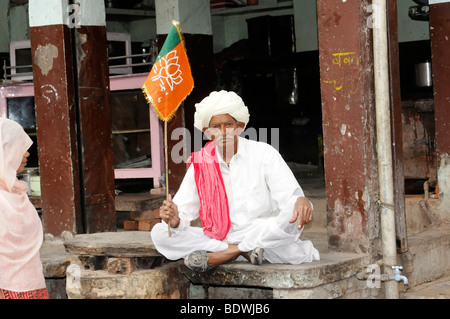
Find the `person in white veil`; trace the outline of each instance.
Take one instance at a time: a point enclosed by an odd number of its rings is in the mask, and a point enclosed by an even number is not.
[[[18,123],[5,118],[0,118],[0,299],[48,299],[49,297],[45,281],[39,250],[43,241],[43,229],[41,221],[34,206],[30,201],[27,194],[28,186],[26,182],[18,180],[17,174],[23,172],[27,163],[28,151],[33,142]]]
[[[312,219],[312,205],[305,196],[295,177],[277,150],[267,143],[248,140],[239,136],[245,128],[249,120],[249,112],[243,101],[235,92],[215,91],[196,105],[196,111],[194,117],[194,126],[203,132],[211,140],[198,152],[194,152],[188,162],[188,170],[174,198],[164,201],[159,213],[164,222],[156,224],[150,233],[156,249],[168,259],[173,260],[184,258],[185,265],[195,271],[206,271],[213,267],[236,259],[247,260],[256,265],[261,265],[264,259],[272,263],[285,263],[298,264],[321,259],[319,253],[310,241],[303,241],[299,239],[303,226]],[[190,226],[190,221],[201,218],[202,228]],[[171,234],[169,238],[167,223],[171,226]]]

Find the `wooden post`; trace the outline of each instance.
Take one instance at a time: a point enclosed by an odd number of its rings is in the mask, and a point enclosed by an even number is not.
[[[325,175],[328,211],[328,226],[329,247],[333,250],[368,253],[375,258],[380,252],[378,208],[375,202],[378,191],[378,181],[375,142],[376,137],[375,122],[372,41],[371,27],[367,19],[370,15],[367,9],[371,1],[357,1],[325,0],[317,2],[319,45],[323,126]]]
[[[107,47],[105,5],[103,0],[78,0],[79,5],[80,23],[79,27],[73,28],[75,43],[77,74],[77,96],[79,132],[79,149],[81,169],[81,191],[83,196],[85,232],[91,233],[116,230],[115,193],[112,142],[112,128],[109,83],[109,71]]]
[[[449,48],[450,38],[450,0],[448,1],[430,1],[430,34],[432,58],[433,87],[434,95],[434,101],[436,145],[438,164],[438,178],[441,203],[440,207],[445,212],[450,213],[450,115],[450,75],[449,71],[450,63],[450,52]]]
[[[41,182],[41,192],[44,232],[58,237],[63,232],[77,233],[83,230],[82,225],[78,151],[77,147],[75,98],[74,86],[73,61],[70,30],[66,23],[63,14],[67,9],[64,1],[54,0],[29,0],[29,7],[31,47],[33,66],[33,75],[36,112],[37,135]]]
[[[109,75],[106,46],[105,9],[103,0],[81,0],[70,5],[69,1],[51,0],[29,0],[31,49],[33,62],[33,75],[36,109],[37,134],[41,181],[41,190],[44,231],[58,237],[65,230],[73,234],[85,232],[110,231],[115,230],[114,184],[111,137],[111,124],[109,100]],[[79,6],[77,23],[70,23],[69,16],[71,6]]]

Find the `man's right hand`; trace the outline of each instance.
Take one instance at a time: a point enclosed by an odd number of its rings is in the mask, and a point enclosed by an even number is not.
[[[160,217],[168,224],[173,228],[177,228],[180,224],[180,220],[177,206],[172,200],[172,198],[170,194],[169,195],[168,199],[164,200],[163,204],[160,208]]]

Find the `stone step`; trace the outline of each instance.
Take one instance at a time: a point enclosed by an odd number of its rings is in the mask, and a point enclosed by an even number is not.
[[[183,261],[167,262],[155,268],[137,267],[130,273],[124,274],[108,271],[107,267],[91,267],[86,264],[86,256],[103,256],[111,259],[118,258],[141,258],[145,261],[153,257],[161,257],[153,245],[149,232],[133,231],[109,233],[80,234],[60,245],[44,242],[41,252],[46,277],[62,277],[67,267],[68,298],[107,298],[137,298],[155,297],[154,291],[161,289],[158,294],[164,298],[178,297],[183,298],[240,298],[244,299],[255,298],[308,298],[313,299],[336,298],[384,298],[384,283],[379,290],[361,277],[361,273],[368,269],[369,259],[368,255],[328,251],[327,232],[303,232],[302,239],[312,241],[321,254],[321,260],[299,265],[275,264],[265,263],[259,267],[246,262],[235,262],[219,266],[206,273],[194,273],[184,266]],[[409,237],[409,251],[400,255],[400,263],[404,268],[402,274],[409,278],[409,287],[399,282],[399,289],[405,297],[420,285],[450,275],[450,228],[442,226]]]
[[[262,298],[285,299],[318,299],[341,298],[367,298],[380,294],[380,289],[368,289],[366,281],[357,279],[357,275],[366,269],[369,263],[369,255],[362,254],[333,252],[328,250],[327,232],[306,232],[301,235],[301,240],[311,240],[320,253],[320,261],[297,265],[283,264],[271,264],[264,261],[262,266],[253,265],[247,262],[234,262],[222,265],[204,273],[195,273],[183,265],[179,266],[179,271],[185,275],[191,282],[190,293],[190,298],[194,299],[237,298],[243,299]]]
[[[426,230],[408,237],[408,251],[399,255],[400,264],[405,268],[401,273],[408,278],[410,289],[421,284],[432,281],[450,274],[450,225],[441,225],[440,227],[432,226]]]
[[[189,296],[193,298],[249,298],[249,294],[257,297],[261,296],[277,299],[309,298],[320,299],[338,298],[349,296],[360,298],[365,298],[371,294],[364,280],[357,279],[357,275],[368,266],[368,256],[359,254],[329,252],[320,254],[322,260],[298,265],[264,263],[259,267],[246,262],[235,262],[222,265],[203,273],[194,272],[183,265],[179,267],[179,271],[185,275],[192,283],[191,289],[197,294]]]
[[[450,218],[440,206],[442,205],[441,199],[429,198],[425,200],[423,195],[405,195],[405,205],[407,233],[408,236],[412,236],[419,233],[440,225],[450,224]]]
[[[168,263],[154,269],[139,269],[128,274],[112,274],[106,270],[95,270],[85,269],[74,262],[67,271],[66,286],[67,295],[69,299],[184,299],[188,298],[189,286],[189,281],[179,272],[177,263]]]
[[[67,268],[66,292],[69,299],[123,299],[186,298],[189,286],[187,279],[178,272],[178,263],[164,263],[165,258],[157,252],[151,240],[150,233],[141,231],[124,231],[120,232],[108,232],[76,235],[73,239],[65,241],[64,245],[70,264]]]
[[[90,234],[78,234],[72,240],[67,240],[64,244],[66,251],[71,254],[80,255],[105,256],[110,257],[149,257],[162,256],[156,249],[151,239],[149,232],[133,231],[124,231],[120,232],[106,232]]]
[[[401,294],[401,299],[450,299],[450,276],[446,276],[439,279],[419,285],[410,290],[407,291]]]
[[[185,288],[190,281],[192,291],[198,291],[198,286],[206,286],[222,299],[232,289],[235,293],[245,291],[251,291],[252,296],[260,296],[269,294],[271,298],[337,298],[352,294],[367,296],[365,281],[357,279],[357,274],[367,267],[368,261],[368,256],[360,254],[329,252],[327,248],[327,233],[304,233],[304,239],[311,239],[321,253],[321,261],[298,265],[276,264],[265,263],[261,266],[256,266],[246,262],[235,262],[219,266],[206,273],[194,273],[184,266],[183,262],[166,262],[162,266],[151,269],[137,269],[125,275],[118,275],[106,269],[107,260],[103,262],[101,267],[91,266],[96,262],[91,258],[90,265],[88,256],[97,256],[101,259],[106,256],[110,258],[129,258],[161,256],[155,249],[148,232],[131,231],[127,232],[87,234],[76,235],[72,240],[66,241],[64,245],[68,253],[79,258],[72,258],[72,267],[78,270],[74,273],[68,271],[68,279],[69,285],[68,294],[70,298],[98,298],[102,297],[96,292],[101,287],[113,287],[118,284],[118,291],[111,289],[111,297],[119,297],[119,291],[123,291],[123,298],[138,298],[151,295],[150,290],[160,289],[151,286],[146,277],[152,278],[153,285],[160,287],[167,287],[171,292],[161,291],[160,295],[172,295],[174,290],[173,284],[167,286],[167,278],[161,273],[162,269],[181,276],[178,280],[181,289],[180,296],[184,294]],[[138,279],[144,283],[140,288],[140,292],[134,296],[130,296],[131,288],[120,288],[139,284]],[[162,278],[164,285],[154,282],[155,278]],[[78,284],[76,289],[71,288],[74,282]],[[190,297],[195,298],[194,293]],[[212,296],[211,292],[207,293]]]

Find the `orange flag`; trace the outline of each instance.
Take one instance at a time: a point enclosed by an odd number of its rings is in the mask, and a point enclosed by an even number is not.
[[[180,26],[178,21],[172,21],[173,25],[149,74],[142,88],[144,95],[148,102],[152,104],[160,119],[166,122],[172,118],[181,103],[191,92],[194,86],[194,83],[188,59]]]

